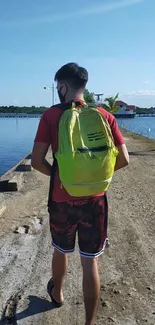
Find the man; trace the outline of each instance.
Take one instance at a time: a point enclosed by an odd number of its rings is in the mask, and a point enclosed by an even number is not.
[[[48,292],[58,308],[63,304],[62,286],[64,277],[67,271],[67,254],[74,251],[75,241],[75,235],[78,230],[79,246],[83,271],[83,287],[86,318],[85,325],[93,325],[98,304],[100,289],[100,283],[98,271],[98,256],[102,254],[107,243],[107,232],[108,212],[107,199],[105,193],[99,193],[90,197],[71,197],[61,185],[58,168],[56,168],[53,191],[49,195],[49,202],[48,206],[50,217],[50,227],[54,249],[52,264],[52,278],[48,284]],[[55,80],[57,83],[57,90],[61,104],[52,107],[44,112],[39,125],[35,140],[32,156],[32,166],[37,170],[46,175],[51,176],[51,165],[44,159],[50,145],[54,154],[58,151],[58,134],[59,122],[64,110],[71,106],[72,101],[80,103],[81,107],[85,105],[84,97],[84,93],[88,78],[88,73],[85,69],[74,63],[68,63],[60,68],[55,75]],[[114,141],[119,153],[116,161],[115,170],[125,167],[129,162],[129,156],[122,135],[119,130],[116,119],[109,113],[100,107],[98,109],[108,121],[113,135]]]

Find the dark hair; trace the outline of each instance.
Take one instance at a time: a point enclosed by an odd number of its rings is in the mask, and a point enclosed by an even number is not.
[[[56,72],[54,80],[59,82],[60,81],[66,81],[74,88],[83,88],[85,87],[88,80],[88,73],[86,69],[82,67],[75,63],[69,63],[63,66]]]

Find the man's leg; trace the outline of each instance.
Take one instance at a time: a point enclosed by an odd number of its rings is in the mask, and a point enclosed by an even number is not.
[[[54,285],[52,291],[52,295],[54,299],[58,302],[62,302],[63,300],[62,287],[63,279],[66,273],[68,264],[68,258],[67,254],[73,252],[75,247],[76,225],[76,221],[74,217],[72,206],[70,207],[69,203],[65,202],[60,203],[52,202],[49,208],[50,222],[50,229],[52,237],[52,244],[54,247],[54,252],[52,262],[52,274]]]
[[[98,270],[98,259],[96,258],[93,259],[85,257],[81,257],[81,259],[83,270],[83,284],[84,300],[86,316],[86,321],[85,325],[94,325],[95,314],[96,314],[98,303],[100,292],[100,282]]]
[[[68,258],[67,254],[64,254],[55,249],[54,248],[54,252],[52,262],[52,276],[54,284],[54,287],[52,291],[52,295],[54,299],[58,302],[62,302],[63,300],[62,286],[64,277],[66,275],[68,264]]]
[[[82,210],[83,216],[79,222],[78,229],[79,245],[81,258],[83,269],[83,283],[84,299],[86,315],[86,321],[85,325],[94,325],[94,320],[97,309],[100,291],[100,281],[98,271],[98,258],[103,252],[106,245],[107,239],[107,229],[108,213],[108,209],[107,200],[105,196],[90,199],[87,203],[83,205]]]

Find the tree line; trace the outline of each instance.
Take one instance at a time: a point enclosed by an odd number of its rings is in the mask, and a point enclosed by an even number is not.
[[[18,113],[35,114],[41,114],[48,108],[43,106],[38,107],[34,106],[29,107],[25,106],[21,107],[17,106],[0,106],[0,113]]]
[[[48,108],[43,106],[38,107],[34,106],[29,107],[25,106],[21,107],[17,106],[0,106],[0,113],[17,113],[36,114],[41,114]],[[105,109],[112,113],[116,113],[120,108],[121,107],[117,107],[116,103],[117,97],[118,99],[118,94],[114,97],[110,97],[105,99],[105,103],[101,104]],[[88,89],[86,89],[84,94],[84,98],[87,103],[95,103],[94,93],[89,92]]]
[[[35,106],[28,107],[26,106],[21,107],[17,106],[0,106],[0,113],[17,113],[36,114],[41,114],[48,108],[44,106],[37,107]],[[119,94],[117,94],[114,96],[108,97],[104,99],[104,102],[99,105],[101,106],[108,111],[113,114],[115,114],[121,109],[119,108],[121,107],[117,106],[117,102]],[[84,98],[87,103],[95,103],[94,93],[88,91],[88,89],[86,89],[84,94]],[[136,113],[140,114],[143,113],[154,113],[155,111],[155,107],[148,108],[144,108],[136,107]]]

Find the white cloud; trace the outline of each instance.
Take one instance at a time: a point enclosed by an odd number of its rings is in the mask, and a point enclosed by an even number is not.
[[[150,82],[147,80],[146,79],[143,83],[145,84],[149,84]]]
[[[13,26],[27,24],[40,24],[44,23],[49,24],[54,22],[66,20],[71,19],[78,17],[94,15],[105,14],[104,13],[120,9],[124,7],[127,7],[142,3],[143,2],[147,0],[117,0],[110,3],[98,5],[91,7],[84,8],[80,10],[72,12],[64,13],[60,13],[60,14],[41,17],[35,17],[26,19],[22,19],[17,21],[12,21],[4,22],[5,27],[6,26]]]
[[[89,8],[81,10],[79,13],[81,13],[81,15],[87,15],[104,13],[104,12],[111,11],[121,8],[130,6],[141,3],[147,0],[124,0],[122,1],[114,1],[108,4],[102,4],[102,5]]]
[[[123,96],[155,96],[155,90],[137,90],[139,91],[134,91],[129,93],[123,94],[120,95]]]

